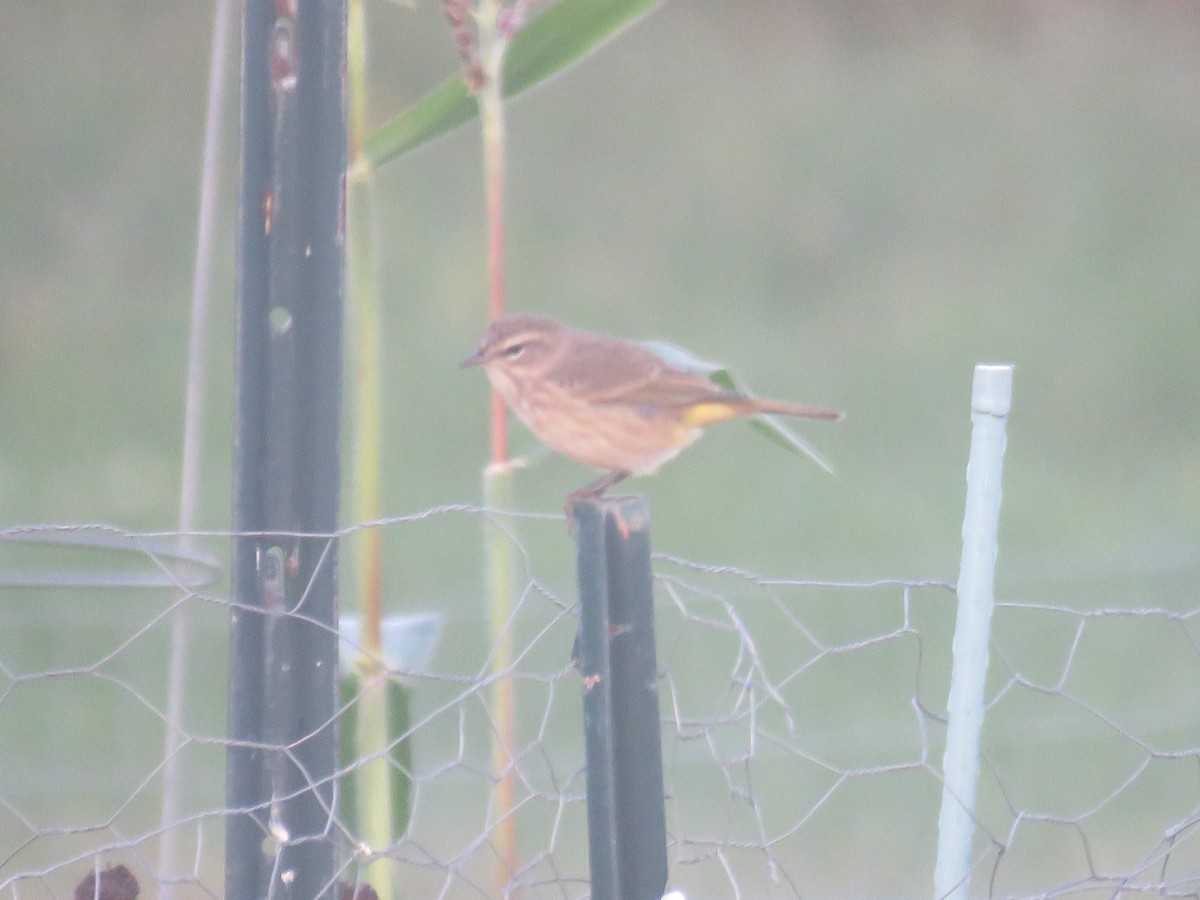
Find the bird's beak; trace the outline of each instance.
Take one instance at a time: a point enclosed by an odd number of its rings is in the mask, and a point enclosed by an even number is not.
[[[458,368],[462,369],[479,365],[483,363],[484,359],[484,354],[481,348],[460,363]]]

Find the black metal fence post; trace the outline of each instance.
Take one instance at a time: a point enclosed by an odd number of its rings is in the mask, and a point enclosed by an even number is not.
[[[578,573],[581,619],[577,661],[583,678],[590,864],[593,900],[660,900],[668,878],[661,744],[647,501],[644,496],[575,500],[572,509],[578,532]]]
[[[336,700],[337,647],[336,546],[326,536],[337,528],[342,347],[346,117],[344,93],[346,0],[292,4],[266,0],[247,0],[244,11],[238,291],[237,386],[234,475],[234,529],[227,769],[226,896],[232,898],[290,897],[308,899],[332,896],[334,865],[332,836],[333,778],[337,765]]]

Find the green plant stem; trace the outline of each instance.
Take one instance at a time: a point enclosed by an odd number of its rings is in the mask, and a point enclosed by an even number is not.
[[[511,674],[514,658],[511,546],[499,528],[487,522],[485,540],[489,569],[490,619],[493,682],[491,696],[493,722],[492,765],[497,782],[493,806],[496,863],[492,877],[496,896],[509,896],[509,886],[518,866],[515,814],[516,796],[513,756],[516,734],[515,693]],[[502,68],[509,37],[499,27],[504,5],[500,0],[481,0],[477,13],[480,60],[484,77],[477,96],[481,121],[488,242],[487,252],[490,319],[497,319],[505,310],[504,253],[505,122]],[[506,409],[497,391],[491,391],[491,462],[485,471],[484,484],[485,505],[496,510],[512,507],[512,471],[507,461]]]
[[[492,321],[504,314],[505,307],[504,251],[505,241],[505,145],[506,141],[502,73],[504,53],[508,41],[497,27],[502,5],[496,0],[484,0],[479,11],[479,37],[484,79],[476,97],[480,112],[486,203],[489,316]],[[491,439],[493,463],[504,463],[508,456],[505,406],[498,393],[491,390]]]
[[[388,744],[388,674],[363,657],[358,668],[358,709],[356,739],[360,762],[355,773],[359,828],[363,841],[373,853],[382,854],[394,843],[392,824],[394,816],[391,782],[393,776],[386,751]],[[389,900],[397,896],[393,878],[394,863],[387,856],[380,856],[364,868],[363,881],[370,884],[380,900]]]
[[[496,783],[493,810],[493,839],[497,857],[493,874],[494,896],[509,896],[509,885],[518,868],[515,814],[515,770],[513,759],[516,737],[515,691],[511,673],[515,657],[515,645],[513,633],[513,570],[512,545],[502,530],[492,520],[485,520],[485,549],[488,565],[488,582],[490,606],[491,669],[493,678],[490,695],[493,726],[492,745],[492,767]],[[512,509],[512,465],[492,463],[485,468],[483,486],[485,505],[490,509]]]
[[[354,442],[353,515],[356,522],[374,521],[380,517],[381,454],[382,434],[380,407],[381,390],[380,313],[372,275],[371,169],[354,166],[348,180],[349,227],[348,232],[349,295],[353,318],[354,354],[357,363],[354,390],[355,427]],[[356,568],[363,651],[377,659],[382,655],[380,631],[381,611],[381,533],[376,529],[364,529],[356,538]],[[348,16],[348,70],[352,149],[357,157],[366,126],[365,71],[365,24],[362,0],[351,0]]]
[[[380,312],[374,283],[372,262],[371,169],[359,163],[367,125],[365,65],[366,47],[365,11],[362,0],[349,0],[347,25],[349,124],[352,163],[347,178],[348,230],[348,298],[353,321],[352,358],[357,360],[354,385],[353,501],[354,522],[375,521],[380,515],[382,425],[381,420],[381,391]],[[394,844],[392,794],[389,787],[387,670],[382,663],[382,543],[379,529],[368,528],[356,535],[354,548],[358,607],[361,620],[361,654],[356,667],[358,692],[355,741],[358,759],[363,760],[355,773],[359,829],[364,843],[378,853]],[[384,857],[367,866],[363,875],[381,900],[392,900],[396,895],[391,861]]]

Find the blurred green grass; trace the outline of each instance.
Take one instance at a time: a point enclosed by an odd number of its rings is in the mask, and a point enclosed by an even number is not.
[[[1199,125],[1188,113],[1197,65],[1189,48],[1200,18],[1185,7],[1014,5],[970,12],[930,5],[870,4],[834,14],[812,4],[775,3],[752,16],[712,4],[670,4],[588,63],[513,106],[509,303],[633,338],[665,337],[734,367],[757,391],[842,406],[847,422],[806,432],[839,464],[832,482],[738,428],[723,429],[654,480],[633,483],[654,498],[657,543],[699,556],[773,564],[782,533],[840,572],[953,569],[971,366],[977,360],[1018,364],[1003,537],[1009,560],[1054,538],[1077,554],[1195,533],[1200,461],[1191,420],[1200,398],[1195,371],[1200,222]],[[0,256],[1,491],[9,521],[100,519],[157,528],[173,520],[205,50],[206,9],[131,5],[110,14],[19,9],[6,32],[0,107],[8,111]],[[480,195],[475,132],[467,127],[382,173],[379,247],[386,312],[388,511],[476,498],[486,396],[481,380],[453,369],[483,327]],[[215,529],[228,522],[234,136],[228,131],[208,417],[204,521]],[[419,95],[455,62],[436,9],[414,13],[385,6],[372,12],[378,119]],[[521,478],[526,505],[554,510],[562,490],[588,474],[556,460]],[[736,507],[756,514],[726,530],[699,513]]]
[[[631,483],[651,496],[656,549],[789,577],[955,577],[973,363],[1017,364],[1001,530],[1001,594],[1077,607],[1141,604],[1181,609],[1194,602],[1200,527],[1199,346],[1200,118],[1195,115],[1200,8],[1181,4],[825,4],[692,2],[666,6],[594,58],[514,104],[510,124],[509,304],[631,338],[665,338],[732,367],[757,392],[845,408],[848,420],[804,432],[837,466],[833,479],[734,425],[719,429],[654,478]],[[175,523],[187,322],[210,9],[205,3],[163,7],[145,2],[106,6],[7,3],[0,38],[0,226],[0,523],[104,520],[132,528],[168,529]],[[477,502],[486,445],[486,389],[480,376],[455,369],[484,328],[482,187],[474,125],[384,170],[378,180],[380,280],[385,304],[385,512],[400,514],[448,502]],[[386,595],[394,608],[442,608],[450,620],[443,669],[472,672],[484,657],[478,520],[464,515],[386,531]],[[227,123],[201,509],[204,528],[229,527],[236,98],[231,94]],[[453,71],[457,57],[436,3],[413,12],[382,3],[372,9],[372,109],[380,122]],[[559,523],[519,523],[531,569],[565,599],[573,597],[570,545]],[[518,505],[550,513],[591,473],[554,457],[517,474]],[[220,724],[221,622],[212,622],[198,668],[209,703],[197,721]],[[5,593],[0,608],[23,603],[74,622],[82,607]],[[1135,662],[1118,636],[1093,658],[1112,663],[1109,687]],[[40,625],[27,634],[48,667],[65,639]],[[108,602],[116,632],[135,627],[144,605]],[[1060,648],[1059,638],[1005,624],[1013,643]],[[533,450],[532,438],[516,431],[517,451]]]

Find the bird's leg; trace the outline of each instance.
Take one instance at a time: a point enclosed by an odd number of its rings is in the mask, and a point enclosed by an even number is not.
[[[572,498],[599,498],[606,490],[628,477],[630,473],[628,471],[614,470],[606,473],[600,477],[573,492],[568,496]]]
[[[575,534],[575,523],[573,511],[573,505],[576,500],[585,499],[598,499],[609,488],[631,475],[629,471],[613,470],[606,473],[600,477],[580,488],[568,494],[565,499],[565,509],[567,518],[568,528],[571,535]]]

